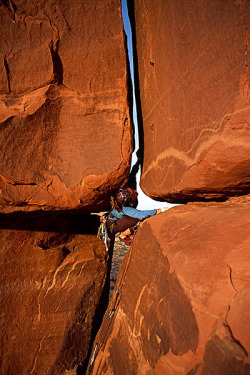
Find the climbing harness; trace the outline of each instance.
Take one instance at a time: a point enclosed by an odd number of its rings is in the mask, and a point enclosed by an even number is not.
[[[104,242],[106,249],[107,253],[109,250],[109,246],[108,246],[111,241],[108,234],[107,219],[108,219],[109,213],[106,213],[100,217],[100,225],[98,229],[97,238],[98,238]]]

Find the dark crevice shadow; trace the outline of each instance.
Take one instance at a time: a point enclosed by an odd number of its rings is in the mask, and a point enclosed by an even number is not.
[[[107,276],[102,294],[98,305],[93,318],[93,321],[89,349],[86,357],[83,363],[77,367],[76,375],[83,375],[91,373],[91,369],[89,372],[88,370],[90,367],[90,363],[93,346],[96,336],[100,328],[106,311],[108,307],[109,301],[111,274],[112,261],[113,257],[114,245],[115,238],[113,237],[111,240],[109,247],[109,254],[107,262]]]
[[[98,215],[85,214],[80,212],[64,211],[50,211],[22,212],[20,211],[6,214],[0,213],[0,229],[22,230],[31,231],[54,232],[80,234],[96,234],[99,226],[100,220]]]
[[[68,369],[76,367],[75,372],[78,375],[84,375],[86,372],[91,353],[93,343],[102,321],[103,317],[108,305],[109,285],[109,274],[108,272],[105,282],[103,290],[101,294],[99,302],[94,313],[89,345],[88,342],[88,336],[86,337],[85,321],[88,317],[87,312],[92,302],[91,291],[89,289],[89,296],[84,296],[79,305],[75,311],[75,315],[72,322],[69,325],[64,338],[64,342],[61,350],[52,368],[49,373],[50,375],[54,374],[64,373],[66,369]],[[87,345],[89,348],[86,358],[82,361],[83,350]],[[90,323],[86,322],[87,326]],[[92,287],[94,290],[95,286]],[[82,362],[82,364],[78,364]]]
[[[11,93],[10,76],[10,70],[9,65],[7,59],[7,53],[4,57],[4,66],[5,68],[7,81],[8,93]]]
[[[55,41],[57,42],[53,42],[53,40],[50,44],[50,50],[52,59],[53,67],[54,81],[59,85],[63,83],[63,66],[62,61],[58,53],[59,47],[59,40]]]

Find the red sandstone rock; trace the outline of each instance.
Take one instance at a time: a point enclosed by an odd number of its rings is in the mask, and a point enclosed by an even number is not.
[[[248,65],[248,38],[250,14],[250,1],[222,1],[212,0],[204,3],[200,1],[170,0],[135,0],[135,15],[137,47],[139,66],[139,79],[144,135],[144,162],[141,181],[141,187],[149,196],[173,201],[222,198],[237,194],[248,194],[250,181],[249,175],[250,163],[250,103]]]
[[[93,235],[34,231],[6,229],[0,231],[1,244],[0,251],[1,273],[0,277],[1,317],[0,325],[1,335],[0,355],[1,359],[1,374],[64,374],[66,370],[74,368],[78,365],[83,364],[88,352],[90,340],[94,329],[93,324],[97,324],[96,315],[107,274],[106,253],[104,245]],[[37,225],[42,226],[38,219]]]
[[[190,374],[202,375],[209,374],[249,374],[250,330],[249,288],[250,278],[249,270],[250,260],[250,196],[234,198],[225,203],[190,204],[173,208],[167,212],[155,216],[142,223],[136,235],[119,273],[116,286],[118,294],[114,293],[96,340],[96,354],[91,374],[167,374],[171,375]]]
[[[0,190],[0,204],[12,206],[41,206],[51,209],[85,207],[92,210],[104,207],[110,191],[125,183],[128,179],[132,146],[132,130],[129,118],[126,57],[120,1],[116,0],[98,1],[93,2],[72,0],[69,4],[68,0],[47,1],[39,0],[35,4],[21,0],[5,2],[0,6],[0,27],[1,31],[0,58],[2,65],[0,77]]]

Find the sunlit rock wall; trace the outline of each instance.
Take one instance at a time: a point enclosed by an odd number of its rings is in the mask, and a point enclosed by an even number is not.
[[[135,0],[129,3],[132,16],[134,10],[138,61],[137,87],[140,95],[144,137],[144,155],[141,188],[152,197],[175,202],[189,201],[188,205],[176,207],[148,219],[141,223],[120,270],[113,295],[93,347],[87,374],[188,375],[246,375],[250,373],[249,353],[250,349],[250,275],[249,271],[250,261],[250,188],[250,104],[248,66],[248,29],[250,17],[250,3],[246,1],[221,0],[202,1],[166,0]],[[226,200],[222,204],[215,200]]]
[[[189,1],[181,0],[134,0],[135,24],[138,60],[140,93],[144,134],[144,159],[141,183],[142,188],[147,195],[172,201],[187,201],[201,199],[218,199],[237,194],[248,194],[250,190],[250,105],[249,82],[249,35],[250,1],[218,0],[205,1],[193,0]]]
[[[0,29],[1,33],[0,52],[0,177],[0,204],[9,207],[9,211],[15,206],[42,206],[49,209],[84,207],[94,210],[105,207],[110,191],[125,183],[128,178],[132,145],[132,133],[127,99],[128,95],[126,58],[120,0],[77,1],[79,0],[35,1],[11,0],[0,3]]]
[[[0,2],[0,240],[0,270],[1,327],[0,374],[63,374],[75,372],[78,366],[84,368],[92,340],[97,330],[108,300],[107,280],[110,263],[104,244],[96,238],[98,218],[91,215],[83,217],[77,209],[90,212],[108,208],[110,192],[128,181],[132,147],[132,132],[128,102],[128,78],[125,41],[119,0],[92,1],[44,0],[33,1],[9,0]]]
[[[88,374],[115,374],[198,375],[249,374],[250,368],[249,354],[250,348],[250,294],[249,290],[250,242],[250,196],[232,199],[225,203],[195,203],[173,208],[167,212],[155,216],[142,223],[120,270],[114,293],[93,348],[92,359]]]

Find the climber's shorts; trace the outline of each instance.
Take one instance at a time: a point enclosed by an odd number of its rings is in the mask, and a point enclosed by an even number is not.
[[[114,221],[113,221],[108,218],[107,223],[108,229],[111,234],[114,235],[117,233],[122,232],[129,228],[133,229],[133,228],[140,220],[136,218],[133,218],[128,216]]]

